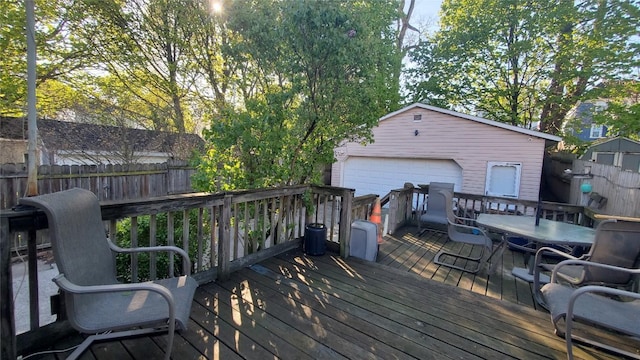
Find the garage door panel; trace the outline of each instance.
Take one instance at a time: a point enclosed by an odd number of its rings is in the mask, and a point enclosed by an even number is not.
[[[345,161],[342,186],[356,189],[356,196],[371,194],[386,195],[390,190],[402,188],[405,182],[409,182],[415,185],[420,184],[427,184],[432,181],[450,182],[455,184],[455,189],[459,192],[462,182],[462,170],[453,160],[416,159],[384,158],[351,157]]]

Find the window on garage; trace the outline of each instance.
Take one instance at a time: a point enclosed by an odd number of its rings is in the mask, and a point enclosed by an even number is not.
[[[489,196],[509,197],[518,198],[519,194],[519,191],[522,163],[504,162],[493,162],[489,161],[487,167],[487,174],[486,179],[485,194]]]

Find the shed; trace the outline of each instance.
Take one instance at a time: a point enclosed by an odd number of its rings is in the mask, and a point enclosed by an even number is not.
[[[597,142],[588,148],[581,158],[581,160],[585,160],[607,165],[611,165],[619,167],[623,170],[636,172],[640,172],[640,142],[635,141],[624,137],[617,137]]]
[[[383,196],[393,189],[403,188],[404,183],[427,184],[433,181],[455,183],[455,191],[473,194],[505,197],[515,199],[538,200],[545,147],[557,145],[561,138],[556,136],[432,106],[416,103],[382,117],[373,131],[374,143],[365,146],[355,142],[347,142],[334,150],[336,161],[332,166],[331,185],[354,188],[357,196],[371,193]]]

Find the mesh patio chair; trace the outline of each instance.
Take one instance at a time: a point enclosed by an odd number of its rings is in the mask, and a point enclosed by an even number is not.
[[[545,307],[544,299],[540,298],[541,271],[553,271],[557,265],[542,262],[543,255],[553,254],[564,259],[570,259],[585,260],[586,264],[599,263],[624,268],[637,268],[640,261],[640,222],[630,222],[611,220],[601,222],[597,227],[594,242],[588,253],[578,258],[553,248],[545,247],[540,248],[536,254],[534,265],[534,294],[537,301]],[[596,285],[629,289],[634,285],[635,277],[631,274],[626,272],[614,271],[599,267],[578,265],[564,265],[561,270],[557,271],[557,277],[573,286]]]
[[[486,256],[487,252],[491,253],[493,246],[493,242],[484,230],[472,225],[476,220],[455,216],[453,209],[453,194],[449,191],[445,190],[441,190],[439,194],[446,207],[448,240],[472,245],[481,246],[480,254],[476,256],[466,256],[444,250],[440,250],[436,255],[434,259],[434,263],[471,273],[476,273],[480,271],[485,263],[492,257]],[[455,265],[454,263],[441,260],[444,255],[458,259],[466,260],[477,264],[471,269],[461,266]]]
[[[421,236],[426,229],[422,229],[422,224],[424,223],[439,226],[443,231],[448,224],[446,209],[446,204],[444,204],[444,198],[440,195],[440,191],[443,190],[454,192],[454,183],[430,182],[428,190],[428,195],[426,200],[418,209],[418,225],[419,233]]]
[[[560,273],[565,266],[576,266],[591,269],[592,271],[601,270],[611,274],[617,273],[625,277],[632,277],[640,274],[640,269],[630,269],[582,260],[565,260],[556,265],[552,273],[551,282],[542,287],[541,292],[551,314],[551,319],[557,335],[565,338],[567,349],[567,356],[569,360],[573,359],[573,340],[588,344],[621,354],[631,358],[640,359],[640,354],[633,352],[610,343],[604,343],[602,339],[575,335],[573,330],[575,323],[583,323],[590,326],[611,330],[617,335],[624,335],[636,338],[640,337],[640,293],[596,285],[589,285],[577,288],[558,283]],[[563,319],[565,325],[563,330],[561,324]]]
[[[86,338],[68,358],[75,359],[87,349],[92,342],[168,331],[168,343],[164,359],[170,359],[175,329],[186,329],[197,282],[188,275],[142,283],[122,284],[116,278],[115,256],[113,252],[169,251],[183,255],[185,263],[185,273],[189,272],[189,258],[185,251],[177,247],[160,246],[156,247],[122,249],[113,244],[106,236],[98,200],[92,192],[76,188],[55,193],[20,199],[21,204],[33,206],[44,210],[48,220],[52,249],[60,274],[52,280],[57,284],[64,296],[67,316],[71,325],[81,333],[94,334]]]

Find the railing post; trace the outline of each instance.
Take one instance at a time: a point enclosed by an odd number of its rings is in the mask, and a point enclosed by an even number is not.
[[[339,232],[340,254],[344,259],[348,258],[350,250],[350,239],[351,221],[352,223],[351,215],[352,203],[354,195],[352,189],[344,189],[342,196],[342,204],[340,212],[340,225]]]
[[[409,223],[413,223],[413,188],[411,189],[404,189],[406,190],[402,192],[405,198],[405,207],[406,207],[404,219],[403,224]]]
[[[396,230],[398,221],[397,219],[399,207],[399,190],[391,190],[389,194],[389,219],[388,226],[389,226],[388,230],[389,234],[393,234]]]
[[[12,284],[11,261],[11,244],[8,218],[0,216],[0,297],[0,358],[13,360],[16,359],[16,337],[14,317],[14,310]]]
[[[228,279],[230,272],[230,261],[229,259],[230,255],[231,223],[232,195],[225,195],[220,218],[219,231],[218,254],[218,279],[223,280]]]

